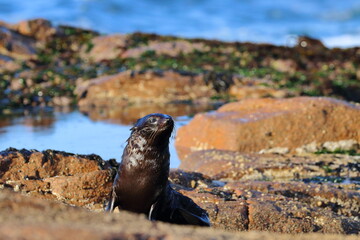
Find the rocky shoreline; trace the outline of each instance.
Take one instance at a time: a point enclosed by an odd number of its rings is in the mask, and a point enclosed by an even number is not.
[[[110,215],[100,213],[108,196],[118,163],[113,159],[105,160],[96,155],[82,155],[53,150],[42,151],[10,148],[0,151],[0,236],[10,239],[29,238],[47,238],[60,239],[72,237],[95,239],[261,239],[319,239],[356,239],[360,232],[360,107],[360,63],[360,48],[328,49],[320,41],[307,37],[299,37],[297,45],[291,48],[264,44],[233,43],[138,33],[103,36],[93,31],[64,26],[53,26],[48,20],[36,19],[11,25],[0,21],[0,112],[2,116],[33,107],[77,107],[92,119],[109,120],[129,124],[138,118],[152,112],[162,112],[174,116],[195,115],[189,124],[179,128],[175,144],[181,160],[180,168],[171,170],[170,179],[174,188],[191,198],[209,213],[213,229],[178,226],[148,221],[142,216],[123,212]],[[208,111],[224,105],[215,111]]]
[[[264,168],[268,168],[267,174],[273,179],[258,178],[263,170],[257,160],[257,166],[253,166],[254,170],[247,169],[250,174],[245,173],[243,178],[217,174],[211,177],[198,173],[179,170],[173,170],[170,175],[170,179],[175,189],[192,198],[195,202],[208,211],[213,227],[219,229],[237,231],[246,231],[251,230],[284,233],[305,233],[316,232],[336,234],[358,234],[360,230],[360,200],[359,185],[351,185],[332,183],[304,183],[298,178],[321,175],[322,169],[318,167],[319,173],[314,173],[317,162],[301,161],[302,167],[293,167],[292,175],[297,177],[297,181],[292,178],[285,179],[278,166],[282,163],[275,158],[285,157],[288,163],[296,164],[297,156],[278,156],[263,156],[268,159],[263,162]],[[0,182],[3,189],[9,189],[39,198],[51,200],[96,211],[102,211],[103,205],[109,193],[117,164],[115,161],[105,161],[95,155],[79,155],[51,150],[44,151],[8,149],[0,153]],[[216,157],[217,166],[222,166],[241,174],[242,172],[223,161],[221,164]],[[328,161],[331,156],[320,156],[318,162]],[[358,164],[359,158],[349,159],[344,156],[348,161]],[[353,174],[358,176],[359,170],[353,169]],[[206,169],[200,168],[195,170],[206,173]],[[204,165],[212,169],[211,162]],[[193,169],[186,165],[184,169]]]
[[[27,196],[24,196],[10,191],[2,190],[0,193],[0,208],[2,213],[0,216],[0,228],[1,236],[6,239],[67,239],[71,238],[95,240],[96,239],[185,239],[237,239],[252,240],[256,239],[275,240],[291,239],[298,240],[325,238],[331,240],[339,239],[350,240],[358,239],[358,236],[350,236],[334,234],[280,234],[265,232],[253,232],[255,231],[237,233],[206,228],[196,228],[165,224],[160,222],[149,222],[142,216],[123,212],[116,214],[93,213],[83,209]]]
[[[175,102],[208,104],[248,98],[267,97],[316,96],[332,96],[351,101],[360,101],[360,93],[359,48],[339,49],[328,49],[320,41],[307,37],[299,37],[297,45],[291,48],[266,44],[212,41],[200,39],[184,39],[176,37],[139,33],[103,36],[93,31],[66,26],[55,26],[43,18],[20,22],[16,24],[0,23],[0,74],[0,112],[9,113],[13,107],[56,106],[80,105],[89,107],[120,106],[149,103],[167,104]],[[144,89],[141,93],[128,91],[124,94],[119,86],[126,88],[136,88]],[[159,92],[159,87],[166,87],[166,92]],[[122,97],[111,98],[123,93]],[[101,90],[104,94],[95,94]]]

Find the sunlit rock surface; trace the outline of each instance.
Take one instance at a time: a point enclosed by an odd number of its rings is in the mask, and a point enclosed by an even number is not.
[[[275,148],[282,153],[301,151],[299,148],[311,143],[320,144],[331,141],[353,140],[358,144],[360,141],[360,106],[358,105],[330,98],[316,97],[296,97],[298,98],[280,99],[249,99],[224,105],[215,112],[197,114],[189,124],[179,129],[176,141],[176,148],[181,159],[185,157],[190,153],[194,151],[212,149],[219,149],[246,152],[276,152],[271,150]]]
[[[360,192],[331,184],[323,186],[318,184],[305,184],[301,182],[290,182],[286,183],[258,181],[216,180],[199,173],[187,172],[179,170],[173,170],[170,175],[170,179],[175,189],[190,197],[208,212],[214,228],[237,231],[256,230],[285,233],[300,233],[315,232],[344,234],[359,233],[360,229],[359,214]],[[55,201],[48,203],[55,207],[46,207],[43,214],[52,214],[55,208],[70,209],[64,205],[59,205],[55,202],[86,208],[95,211],[101,211],[110,191],[117,163],[113,161],[105,161],[95,155],[78,155],[51,150],[41,152],[25,150],[8,149],[0,153],[0,174],[1,192],[5,199],[0,206],[8,206],[6,189],[8,189],[35,197]],[[19,200],[12,202],[16,205],[6,211],[17,211],[28,204],[38,204],[38,200],[30,198],[24,198],[19,195],[9,195]],[[67,212],[59,213],[63,218],[67,218]],[[55,224],[51,226],[60,229],[62,225]],[[74,212],[83,213],[78,209],[74,209]],[[25,200],[29,203],[21,203]]]

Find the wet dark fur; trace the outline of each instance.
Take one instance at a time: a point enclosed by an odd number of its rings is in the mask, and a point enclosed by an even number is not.
[[[127,142],[117,174],[114,181],[109,202],[105,211],[112,211],[117,208],[145,214],[152,220],[157,220],[180,224],[191,224],[205,226],[210,225],[206,212],[195,204],[192,200],[182,195],[171,188],[168,181],[170,160],[169,147],[169,140],[174,126],[174,122],[170,116],[161,114],[150,114],[138,120],[132,129],[131,135]]]

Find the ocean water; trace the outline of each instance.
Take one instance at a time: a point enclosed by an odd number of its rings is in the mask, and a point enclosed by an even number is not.
[[[329,47],[343,47],[360,46],[360,0],[271,0],[171,0],[139,0],[135,1],[121,0],[34,0],[30,1],[16,0],[0,0],[0,20],[14,23],[21,20],[41,17],[51,20],[56,24],[67,24],[96,30],[102,33],[131,33],[137,31],[187,37],[196,37],[229,41],[247,41],[268,43],[291,46],[295,43],[296,35],[308,35],[320,39]]]

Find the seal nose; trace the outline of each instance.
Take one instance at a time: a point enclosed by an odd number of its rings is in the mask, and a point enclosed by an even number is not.
[[[169,126],[173,124],[173,120],[171,116],[167,115],[163,115],[160,121],[161,125],[163,126],[167,125]]]
[[[168,121],[172,119],[172,117],[168,115],[164,114],[164,118]]]

